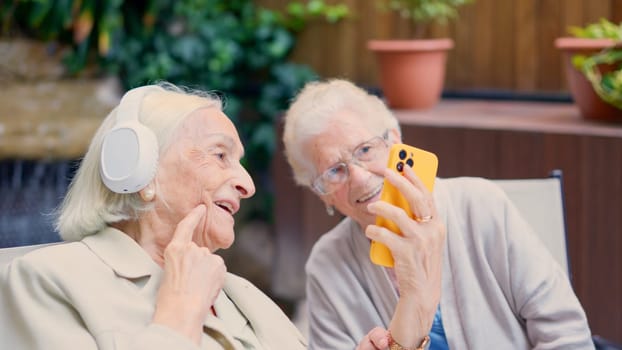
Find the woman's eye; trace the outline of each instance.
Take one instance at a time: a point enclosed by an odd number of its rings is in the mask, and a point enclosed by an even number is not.
[[[371,145],[365,145],[361,147],[360,148],[358,153],[362,155],[369,153],[371,151],[372,147]]]
[[[211,154],[213,155],[212,156],[220,162],[223,163],[228,163],[229,158],[228,153],[224,152],[215,152]]]
[[[325,172],[325,176],[329,181],[333,181],[339,179],[344,175],[345,171],[345,167],[341,164],[338,165],[333,167],[329,169]]]

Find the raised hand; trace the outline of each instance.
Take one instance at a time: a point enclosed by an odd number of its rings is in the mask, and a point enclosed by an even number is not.
[[[154,323],[164,325],[178,331],[199,344],[201,337],[203,323],[224,283],[226,268],[223,259],[219,256],[211,253],[208,248],[197,246],[192,240],[194,231],[197,226],[206,215],[206,206],[201,204],[195,208],[183,219],[179,222],[171,240],[164,252],[164,271],[156,302],[156,308],[153,319]]]
[[[394,269],[400,297],[390,328],[399,343],[405,345],[418,343],[429,331],[440,299],[441,285],[441,277],[446,229],[444,223],[438,216],[432,195],[410,167],[405,167],[404,177],[389,169],[385,173],[386,178],[404,195],[415,217],[411,218],[402,209],[382,201],[378,201],[367,206],[370,212],[384,217],[396,223],[402,232],[401,236],[377,225],[369,225],[366,230],[367,237],[384,244],[390,249],[395,261]]]

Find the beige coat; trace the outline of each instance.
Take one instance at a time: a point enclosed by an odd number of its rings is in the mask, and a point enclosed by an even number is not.
[[[231,274],[227,275],[224,288],[214,304],[218,318],[210,314],[204,322],[204,334],[200,348],[174,331],[163,326],[150,325],[162,270],[134,241],[118,230],[108,228],[79,242],[69,243],[43,248],[17,259],[2,269],[0,276],[0,344],[7,349],[149,349],[231,349],[220,345],[215,339],[224,337],[236,349],[289,350],[306,349],[306,341],[277,305],[248,281]]]

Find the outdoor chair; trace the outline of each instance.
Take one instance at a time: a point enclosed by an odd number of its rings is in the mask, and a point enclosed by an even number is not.
[[[527,220],[557,261],[568,274],[570,281],[572,281],[571,267],[567,255],[563,184],[563,175],[561,170],[553,170],[548,178],[527,179],[492,180],[503,189],[522,215]],[[593,339],[596,350],[622,350],[622,346],[614,343],[598,335],[594,335]]]

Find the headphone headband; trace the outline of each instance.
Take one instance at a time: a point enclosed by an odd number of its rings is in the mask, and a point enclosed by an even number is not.
[[[144,98],[150,93],[153,92],[163,91],[163,89],[155,85],[149,85],[132,89],[124,94],[119,103],[116,114],[117,124],[127,120],[139,120],[139,116]]]

